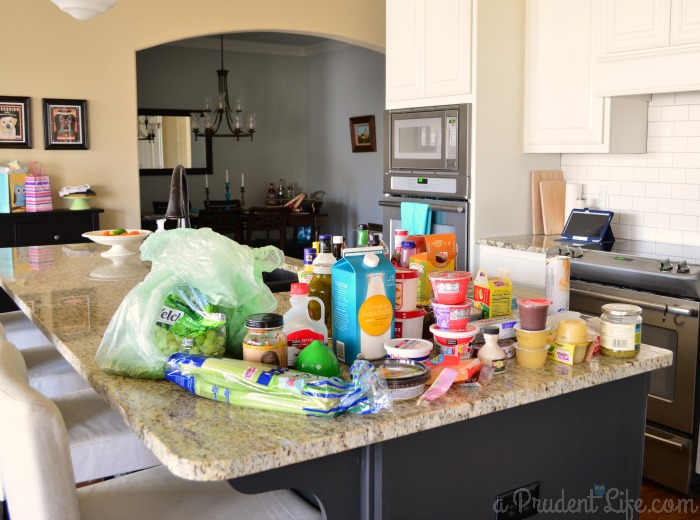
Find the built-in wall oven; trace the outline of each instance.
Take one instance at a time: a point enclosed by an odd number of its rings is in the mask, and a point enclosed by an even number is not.
[[[385,236],[392,241],[389,247],[393,248],[394,229],[403,227],[401,220],[401,202],[415,202],[429,205],[432,213],[431,233],[455,233],[458,245],[457,269],[466,270],[469,263],[468,238],[469,218],[471,118],[471,106],[467,104],[386,111],[384,118],[384,165],[383,198],[378,203],[384,208],[383,225]]]
[[[687,263],[682,257],[682,247],[629,241],[617,241],[610,252],[570,248],[571,262],[570,309],[591,315],[600,315],[602,305],[609,303],[626,303],[642,307],[642,342],[671,350],[675,356],[672,366],[651,372],[647,409],[643,473],[645,477],[688,494],[698,479],[698,433],[700,418],[698,412],[700,385],[698,366],[700,341],[700,266]],[[654,258],[660,251],[679,250],[673,261],[661,254],[661,258]]]

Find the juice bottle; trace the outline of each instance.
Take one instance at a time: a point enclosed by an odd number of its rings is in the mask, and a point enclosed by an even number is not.
[[[287,363],[290,368],[294,368],[299,353],[306,347],[315,340],[319,340],[326,344],[328,343],[328,330],[325,324],[325,305],[321,299],[309,295],[309,285],[302,283],[292,283],[291,288],[290,304],[292,308],[283,315],[284,325],[283,330],[287,339]],[[318,320],[311,319],[309,315],[308,306],[312,300],[320,306],[320,316]]]

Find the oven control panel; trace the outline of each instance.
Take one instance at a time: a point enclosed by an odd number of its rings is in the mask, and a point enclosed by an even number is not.
[[[420,193],[438,193],[457,194],[457,180],[453,178],[420,177],[391,176],[391,189],[399,191],[412,191]]]

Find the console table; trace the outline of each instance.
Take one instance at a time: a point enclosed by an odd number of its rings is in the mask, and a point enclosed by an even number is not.
[[[76,210],[60,209],[52,211],[0,214],[0,247],[15,247],[57,244],[65,244],[89,241],[81,236],[85,231],[99,230],[99,215],[105,211],[96,207],[84,210]]]

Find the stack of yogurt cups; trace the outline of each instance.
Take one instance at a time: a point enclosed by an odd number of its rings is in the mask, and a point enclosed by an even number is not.
[[[469,323],[469,317],[474,301],[467,298],[468,288],[471,281],[471,273],[466,271],[434,271],[427,274],[433,289],[434,297],[429,300],[433,311],[435,322],[430,328],[438,353],[448,356],[457,356],[464,359],[474,357],[474,339],[479,331],[479,327]]]

